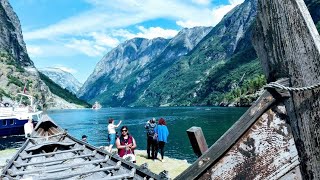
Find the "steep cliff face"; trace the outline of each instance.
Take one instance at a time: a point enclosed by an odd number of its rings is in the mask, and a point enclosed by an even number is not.
[[[241,79],[239,72],[232,72],[241,66],[246,65],[249,67],[242,69],[242,73],[246,73],[250,75],[255,74],[255,69],[261,69],[258,67],[252,67],[251,61],[257,58],[250,42],[250,37],[252,25],[254,21],[256,13],[256,0],[248,0],[236,7],[226,15],[219,24],[214,27],[188,55],[183,57],[158,76],[154,80],[144,91],[144,92],[133,105],[138,106],[142,105],[155,106],[193,105],[210,105],[218,101],[218,97],[224,92],[230,89],[233,79]],[[235,75],[238,77],[233,77]]]
[[[26,93],[34,96],[40,108],[44,107],[49,108],[55,107],[56,108],[62,108],[66,107],[71,108],[76,108],[81,107],[74,104],[68,102],[62,99],[51,92],[46,84],[40,79],[38,71],[34,66],[27,53],[26,46],[23,39],[21,27],[19,20],[8,1],[6,0],[0,0],[0,101],[5,97],[9,98],[14,99],[15,94],[22,91],[26,85]]]
[[[0,0],[1,5],[0,8],[0,22],[1,26],[0,31],[0,50],[3,51],[10,53],[16,60],[19,65],[24,66],[33,66],[33,62],[30,59],[27,53],[26,46],[23,40],[22,32],[20,22],[16,14],[9,3],[8,0]]]
[[[26,84],[28,93],[32,93],[34,95],[38,98],[39,102],[45,102],[45,95],[44,95],[47,91],[46,86],[39,80],[37,71],[34,66],[27,53],[25,44],[23,40],[22,32],[19,20],[12,8],[7,0],[0,0],[0,66],[0,89],[2,93],[0,93],[0,98],[5,95],[12,97],[18,92],[22,92],[21,91]]]
[[[246,93],[253,95],[249,99],[245,99],[246,103],[251,101],[255,98],[254,91],[258,88],[256,84],[262,85],[265,79],[262,75],[262,70],[255,51],[251,42],[251,36],[257,9],[257,0],[247,0],[229,12],[218,25],[211,29],[196,28],[183,30],[169,42],[160,54],[146,64],[124,76],[111,70],[96,78],[89,78],[91,85],[86,87],[82,92],[81,97],[92,102],[98,100],[107,106],[152,106],[211,105],[223,101],[228,95],[230,99],[239,98]],[[316,23],[319,21],[319,4],[317,0],[305,0]],[[117,82],[110,79],[116,75],[123,78]],[[99,64],[101,72],[109,68]],[[92,76],[93,77],[99,72],[94,72]],[[114,59],[109,61],[114,63]],[[254,90],[250,89],[252,86]]]
[[[199,27],[195,28],[182,30],[177,36],[170,40],[159,38],[149,40],[137,38],[125,42],[109,53],[98,63],[94,73],[90,76],[85,84],[81,89],[79,95],[80,97],[92,102],[97,99],[105,105],[110,106],[126,106],[135,101],[143,88],[144,88],[159,74],[166,68],[174,63],[177,58],[186,54],[192,50],[199,42],[211,29],[210,27]],[[143,46],[136,44],[144,44]]]
[[[63,88],[68,90],[69,91],[74,94],[76,94],[82,85],[71,73],[64,71],[58,68],[51,68],[47,67],[49,68],[43,68],[39,69],[39,71],[48,77],[53,81]]]
[[[124,81],[124,79],[131,75],[134,72],[144,67],[158,55],[161,53],[169,41],[168,39],[158,38],[150,40],[142,38],[134,38],[123,43],[111,51],[104,57],[99,61],[94,71],[87,80],[78,92],[78,96],[86,100],[90,100],[95,97],[107,91],[111,91],[110,86]]]

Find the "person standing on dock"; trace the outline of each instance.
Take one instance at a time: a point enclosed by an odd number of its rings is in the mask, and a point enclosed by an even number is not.
[[[156,157],[156,151],[157,141],[157,137],[155,135],[155,127],[157,126],[156,124],[156,120],[157,119],[153,118],[147,122],[145,126],[146,131],[147,129],[147,151],[148,159],[152,158],[154,160]],[[150,147],[151,149],[151,157],[150,154]]]
[[[115,143],[116,137],[116,133],[115,128],[119,127],[122,121],[120,119],[120,122],[116,125],[114,124],[114,120],[115,119],[111,118],[107,121],[109,121],[108,130],[109,146],[107,149],[107,151],[111,152],[112,148]]]
[[[163,162],[164,162],[164,147],[167,142],[167,138],[169,134],[169,133],[168,129],[166,125],[166,121],[162,118],[160,118],[157,127],[156,126],[155,131],[157,138],[158,142],[158,146],[156,152],[156,157],[159,149],[160,151],[161,157],[160,161]]]
[[[28,122],[24,124],[24,130],[26,139],[27,138],[31,137],[31,134],[34,128],[34,126],[32,122],[32,117],[29,117],[28,120]]]

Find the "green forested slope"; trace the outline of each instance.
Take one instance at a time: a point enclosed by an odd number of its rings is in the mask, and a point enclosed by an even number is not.
[[[85,101],[78,99],[74,94],[67,90],[62,88],[57,84],[54,82],[49,78],[42,73],[40,71],[39,73],[41,80],[45,82],[45,83],[49,88],[51,92],[65,100],[70,103],[72,103],[80,105],[88,108],[92,106]]]

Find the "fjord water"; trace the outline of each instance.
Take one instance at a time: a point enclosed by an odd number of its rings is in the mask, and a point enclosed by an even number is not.
[[[197,157],[194,154],[186,132],[187,129],[193,126],[197,126],[202,128],[204,134],[208,144],[210,146],[233,125],[236,120],[245,112],[247,108],[203,107],[162,107],[158,108],[104,108],[97,110],[88,109],[74,110],[62,110],[48,111],[47,114],[62,128],[67,129],[68,133],[77,138],[80,139],[83,134],[88,135],[88,142],[95,146],[107,146],[107,132],[108,118],[113,117],[115,120],[115,124],[122,120],[122,125],[116,130],[120,132],[120,127],[124,125],[128,126],[130,134],[134,137],[137,143],[137,149],[142,150],[146,150],[146,135],[144,127],[146,121],[154,117],[158,119],[161,117],[167,121],[169,132],[168,142],[165,147],[165,156],[180,159],[185,159],[189,162],[195,161]]]

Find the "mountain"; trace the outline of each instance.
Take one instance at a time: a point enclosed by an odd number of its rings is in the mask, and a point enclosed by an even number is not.
[[[250,42],[250,37],[252,26],[256,13],[256,0],[248,0],[238,6],[228,13],[219,24],[205,33],[194,33],[192,37],[199,35],[197,39],[190,48],[183,52],[187,46],[185,39],[180,37],[186,30],[182,30],[177,36],[172,39],[164,51],[144,68],[129,76],[136,81],[125,81],[125,85],[108,94],[94,97],[97,99],[103,99],[102,103],[108,104],[112,106],[164,106],[187,105],[209,105],[217,102],[222,93],[228,90],[228,88],[233,82],[227,78],[221,75],[229,73],[236,68],[231,66],[229,70],[223,68],[228,67],[235,63],[229,63],[240,60],[239,65],[247,65],[247,68],[243,68],[244,72],[250,75],[258,72],[262,72],[256,59],[257,57]],[[212,86],[219,78],[226,83],[217,88]],[[175,52],[173,58],[170,57],[172,52]],[[144,81],[142,86],[139,82]],[[85,100],[93,101],[90,98]],[[251,63],[255,60],[255,63]]]
[[[111,51],[100,60],[92,73],[79,91],[78,95],[83,99],[88,100],[98,96],[103,93],[107,91],[111,91],[110,84],[115,84],[123,82],[125,78],[132,74],[135,71],[142,68],[152,60],[156,56],[163,51],[164,47],[168,44],[168,40],[162,38],[158,38],[151,40],[146,39],[142,38],[135,38],[130,40],[126,41]]]
[[[0,6],[0,21],[2,30],[0,32],[0,51],[2,51],[9,52],[13,57],[16,61],[18,65],[25,66],[31,66],[34,64],[33,63],[30,59],[27,53],[26,46],[23,40],[22,32],[20,22],[17,16],[13,10],[11,6],[7,0],[0,0],[1,5]]]
[[[97,65],[95,69],[78,93],[79,97],[91,102],[98,100],[105,106],[126,106],[132,102],[135,101],[137,92],[138,91],[160,73],[162,68],[169,66],[179,57],[184,55],[191,51],[196,45],[211,29],[211,27],[196,27],[198,28],[184,29],[178,33],[178,35],[171,39],[156,38],[151,40],[140,38],[134,38],[123,43],[108,53]],[[141,42],[143,42],[144,46],[140,46]]]
[[[20,22],[17,15],[16,15],[8,1],[9,0],[0,0],[0,101],[9,99],[13,100],[16,93],[22,92],[25,86],[26,88],[26,93],[34,96],[39,107],[37,108],[80,108],[84,106],[82,105],[75,104],[73,100],[68,102],[61,97],[61,94],[69,93],[67,92],[60,93],[60,97],[54,93],[56,92],[52,92],[45,82],[41,80],[39,73],[31,59],[29,58],[23,37]]]
[[[202,105],[216,105],[220,103],[228,105],[231,102],[242,106],[249,105],[259,95],[254,92],[259,90],[266,82],[260,63],[251,42],[251,35],[255,20],[257,8],[257,0],[245,0],[242,4],[237,6],[223,17],[224,18],[213,28],[209,28],[203,31],[199,28],[189,29],[183,29],[177,36],[170,40],[162,51],[156,56],[149,58],[148,62],[132,71],[126,71],[123,76],[121,71],[114,71],[114,64],[128,63],[128,59],[121,59],[120,61],[115,57],[109,56],[108,61],[110,70],[104,71],[103,65],[107,60],[101,60],[97,66],[95,72],[90,76],[82,90],[80,97],[91,102],[97,100],[106,106],[179,106]],[[317,24],[318,29],[320,29],[319,3],[318,0],[305,0],[314,20]],[[120,77],[118,82],[110,77]],[[194,41],[188,39],[196,37]],[[92,90],[99,93],[91,93]],[[121,45],[125,45],[130,40]]]
[[[37,69],[39,70],[39,71],[48,77],[54,82],[63,88],[68,90],[75,95],[82,85],[71,73],[64,71],[58,68],[48,67],[46,68]]]

